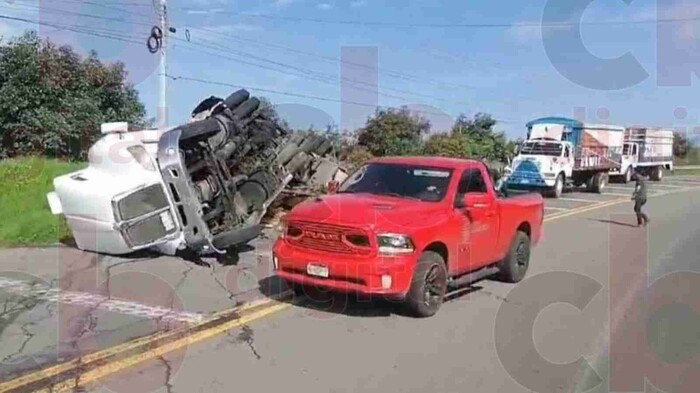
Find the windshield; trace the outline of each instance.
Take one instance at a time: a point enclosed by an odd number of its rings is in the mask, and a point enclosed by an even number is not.
[[[562,152],[562,146],[560,143],[550,142],[525,142],[522,146],[520,153],[524,155],[539,155],[556,156],[560,156]]]
[[[379,195],[386,195],[403,198],[416,199],[431,202],[437,202],[443,199],[446,193],[452,173],[452,169],[385,163],[372,163],[362,167],[347,179],[339,189],[339,193],[367,193]]]

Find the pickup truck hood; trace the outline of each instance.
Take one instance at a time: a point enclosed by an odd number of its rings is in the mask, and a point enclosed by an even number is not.
[[[447,213],[444,202],[424,202],[416,200],[399,198],[362,193],[354,194],[339,194],[324,196],[306,201],[296,206],[288,216],[288,220],[296,220],[365,227],[370,226],[372,230],[400,231],[424,228],[435,225],[447,217]]]

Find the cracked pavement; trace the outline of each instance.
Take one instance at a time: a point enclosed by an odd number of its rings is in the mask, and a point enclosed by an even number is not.
[[[292,389],[314,392],[343,391],[482,391],[486,392],[575,391],[565,380],[553,378],[541,389],[528,388],[516,373],[530,370],[532,363],[516,357],[519,369],[506,369],[506,363],[497,351],[518,346],[528,327],[518,322],[495,330],[500,312],[520,318],[538,311],[530,337],[538,353],[549,362],[563,364],[583,357],[604,380],[607,376],[606,340],[612,328],[609,320],[610,272],[620,261],[611,261],[611,248],[633,257],[640,246],[648,246],[647,263],[651,281],[673,271],[698,272],[700,206],[700,190],[650,199],[647,209],[653,221],[647,231],[625,225],[634,220],[629,202],[547,222],[543,242],[533,252],[529,279],[562,272],[574,273],[600,283],[600,290],[582,310],[564,303],[553,304],[542,310],[519,289],[525,287],[486,280],[453,294],[434,318],[415,319],[404,316],[399,306],[387,301],[369,301],[333,295],[311,301],[307,299],[282,312],[241,326],[208,340],[163,355],[103,379],[85,390],[96,392],[227,392],[236,389],[263,391]],[[145,318],[141,307],[121,314],[104,307],[111,301],[128,300],[156,307],[145,312],[168,308],[175,315],[185,312],[209,314],[280,291],[283,285],[271,278],[270,250],[274,235],[256,241],[237,256],[187,261],[180,258],[141,256],[126,258],[99,256],[64,247],[44,249],[0,250],[6,277],[96,296],[84,305],[49,302],[40,296],[23,296],[0,289],[0,343],[0,380],[60,360],[69,359],[158,331],[182,326],[182,322],[159,314],[158,318]],[[582,302],[585,298],[558,281],[538,286],[538,293],[569,292],[572,302]],[[586,383],[591,375],[583,375],[576,383]],[[592,393],[604,393],[600,387]]]
[[[424,319],[406,318],[395,304],[334,297],[316,301],[304,301],[287,310],[187,348],[181,367],[173,372],[167,386],[142,385],[137,391],[228,392],[232,390],[277,391],[292,389],[307,392],[360,392],[364,391],[439,392],[574,392],[577,386],[595,382],[593,376],[582,373],[575,381],[548,377],[539,388],[530,388],[521,373],[536,375],[547,371],[526,358],[501,353],[530,340],[539,354],[550,363],[565,364],[583,357],[604,381],[589,392],[607,393],[608,364],[607,347],[610,330],[609,311],[611,269],[625,260],[611,260],[611,255],[629,255],[634,261],[640,248],[647,248],[647,257],[641,264],[648,266],[649,279],[654,280],[674,271],[700,272],[697,256],[699,252],[700,190],[652,199],[646,207],[654,222],[647,230],[622,225],[634,219],[629,202],[549,222],[545,226],[545,239],[533,252],[530,279],[537,279],[552,274],[571,273],[599,283],[598,291],[580,311],[570,304],[555,303],[544,308],[522,290],[527,285],[511,285],[486,279],[450,298],[435,317]],[[95,392],[113,391],[118,381],[125,382],[149,373],[162,383],[165,370],[162,362],[153,362],[109,377],[88,390]],[[584,292],[574,291],[562,280],[535,287],[536,294],[564,293],[572,303],[586,300]],[[496,325],[501,312],[519,318],[536,315],[531,331],[525,323]],[[640,283],[630,277],[622,290]],[[597,219],[610,220],[621,224],[602,222]]]
[[[270,252],[274,238],[273,234],[254,241],[237,255],[230,255],[225,258],[205,258],[190,261],[179,257],[161,256],[146,253],[125,257],[91,254],[61,245],[42,249],[0,249],[0,277],[7,288],[0,288],[0,380],[7,380],[46,365],[77,358],[83,355],[153,333],[179,327],[195,316],[204,318],[213,313],[230,309],[242,303],[264,298],[283,287],[268,279],[272,271]],[[244,342],[254,351],[252,330],[246,326],[247,333],[236,334],[236,340]],[[176,359],[167,368],[167,376],[176,372],[181,361]]]

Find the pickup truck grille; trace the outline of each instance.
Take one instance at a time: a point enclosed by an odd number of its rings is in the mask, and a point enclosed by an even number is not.
[[[372,252],[370,238],[363,229],[325,224],[302,222],[297,221],[288,223],[286,238],[290,244],[303,248],[323,251],[342,254],[357,255],[366,255]]]

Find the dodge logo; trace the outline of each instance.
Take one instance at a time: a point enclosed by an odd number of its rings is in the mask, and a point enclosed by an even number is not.
[[[314,239],[332,241],[340,241],[342,237],[338,234],[337,234],[318,232],[308,230],[304,230],[303,232],[303,236],[306,237]]]

